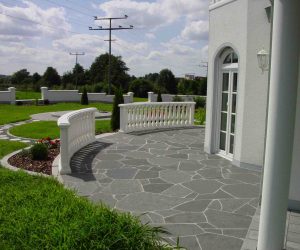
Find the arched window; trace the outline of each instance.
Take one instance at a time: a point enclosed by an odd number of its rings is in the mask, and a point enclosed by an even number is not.
[[[233,51],[229,53],[225,58],[223,62],[223,64],[225,64],[238,63],[238,58],[237,54]]]
[[[220,79],[219,86],[220,95],[219,110],[218,149],[221,155],[225,156],[227,158],[232,158],[234,153],[235,129],[236,119],[237,115],[236,111],[237,101],[238,75],[238,56],[232,48],[226,46],[220,55],[219,60],[220,65],[219,72]]]

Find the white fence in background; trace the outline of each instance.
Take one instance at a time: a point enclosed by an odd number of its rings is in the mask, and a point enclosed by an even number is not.
[[[206,96],[194,95],[179,95],[165,94],[161,94],[163,103],[164,102],[172,102],[174,97],[177,96],[181,98],[183,102],[193,102],[195,97],[202,97],[206,98]],[[156,94],[153,92],[148,92],[148,102],[157,102],[157,94]]]
[[[195,102],[155,102],[149,103],[148,101],[144,103],[120,104],[120,132],[128,132],[145,130],[149,130],[161,128],[170,128],[192,126],[194,123],[194,118]]]
[[[87,108],[67,113],[59,118],[57,123],[60,130],[60,157],[59,168],[60,174],[66,174],[71,173],[70,160],[74,153],[83,147],[95,141],[95,112],[98,110],[95,108]]]
[[[15,95],[16,89],[13,87],[9,87],[7,91],[0,91],[0,103],[2,103],[15,104],[16,98],[16,93]]]
[[[78,90],[50,90],[46,87],[41,87],[41,92],[42,100],[47,100],[51,103],[64,102],[80,102],[82,93],[79,93]],[[114,95],[106,95],[106,93],[88,93],[88,100],[91,102],[103,102],[112,103],[114,98]],[[132,103],[133,101],[133,92],[128,92],[127,94],[123,95],[124,99],[124,103]]]

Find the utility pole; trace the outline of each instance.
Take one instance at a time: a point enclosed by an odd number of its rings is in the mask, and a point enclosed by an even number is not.
[[[101,26],[100,26],[97,28],[95,28],[89,27],[89,30],[108,30],[109,32],[109,39],[103,41],[108,41],[109,43],[109,60],[108,71],[108,75],[109,93],[107,94],[111,94],[111,42],[116,40],[112,40],[111,38],[111,34],[112,30],[122,30],[133,29],[133,26],[131,25],[128,27],[119,26],[117,27],[112,27],[112,20],[126,19],[129,17],[126,15],[123,16],[125,17],[100,17],[94,16],[94,20],[109,20],[109,26],[108,28],[104,28]]]
[[[208,62],[202,61],[200,65],[197,65],[202,68],[206,68],[206,79],[208,76]]]
[[[76,84],[76,88],[77,90],[78,80],[78,76],[77,67],[76,67],[78,63],[78,56],[85,55],[85,53],[83,52],[76,52],[74,53],[70,52],[69,54],[71,55],[75,55],[75,70],[76,70],[75,74]]]

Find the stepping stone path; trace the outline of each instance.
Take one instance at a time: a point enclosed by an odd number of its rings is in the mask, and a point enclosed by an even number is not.
[[[118,133],[100,139],[77,152],[71,160],[72,174],[62,176],[65,185],[77,191],[79,195],[85,196],[95,203],[102,202],[115,209],[129,212],[140,217],[141,221],[156,226],[162,226],[172,234],[164,237],[168,242],[175,244],[178,236],[180,245],[192,250],[212,250],[216,249],[229,250],[241,249],[243,243],[256,210],[259,196],[261,173],[232,166],[231,162],[217,156],[212,156],[204,153],[204,128],[194,128],[147,133],[136,133],[128,134]]]

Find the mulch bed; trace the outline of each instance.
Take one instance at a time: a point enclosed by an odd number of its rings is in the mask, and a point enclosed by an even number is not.
[[[47,160],[40,161],[38,160],[32,160],[30,154],[25,154],[21,152],[17,154],[16,154],[8,159],[8,163],[13,166],[22,169],[26,170],[45,174],[50,175],[52,175],[52,164],[54,160],[59,153],[59,148],[48,149],[48,156]]]

